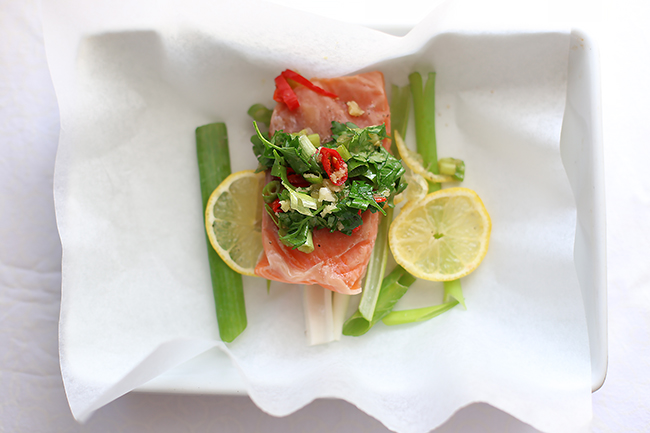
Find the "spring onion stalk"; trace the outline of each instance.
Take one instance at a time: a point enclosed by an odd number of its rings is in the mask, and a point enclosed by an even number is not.
[[[441,314],[449,310],[458,304],[458,301],[454,300],[449,302],[429,307],[397,311],[394,311],[385,316],[382,320],[383,323],[389,326],[424,321],[428,320]]]
[[[345,323],[343,327],[343,335],[352,336],[359,336],[364,334],[370,330],[374,325],[390,313],[395,305],[407,291],[416,279],[400,266],[396,266],[390,274],[384,278],[375,310],[374,314],[371,320],[367,320],[359,311],[355,312]]]
[[[310,345],[318,345],[340,340],[351,296],[334,292],[317,285],[305,285],[303,291],[303,307],[306,324],[307,338]]]
[[[452,299],[458,301],[466,309],[465,301],[460,283],[460,279],[444,282],[444,291],[443,302],[448,302]]]
[[[281,191],[281,183],[274,180],[265,185],[262,191],[262,196],[265,203],[271,203],[277,199],[278,195]]]
[[[439,173],[452,176],[454,180],[459,181],[463,181],[465,173],[465,166],[464,161],[454,158],[446,157],[448,158],[442,158],[438,161]]]
[[[262,123],[269,127],[271,118],[272,116],[273,110],[269,109],[262,104],[253,104],[249,109],[247,113],[251,117],[257,122]]]
[[[310,345],[315,345],[328,343],[334,340],[334,319],[332,301],[332,291],[324,288],[318,285],[305,285],[303,291],[303,306],[306,323],[307,338]]]
[[[320,135],[315,133],[316,134],[308,134],[307,137],[312,143],[315,147],[320,147],[321,142],[320,141]]]
[[[435,174],[439,174],[437,155],[437,151],[435,127],[435,73],[429,73],[427,81],[423,88],[422,77],[417,71],[409,75],[409,79],[413,101],[416,133],[416,141],[417,151],[422,157],[424,167]],[[429,182],[429,192],[433,192],[440,189],[440,183]]]
[[[209,263],[219,331],[221,339],[226,342],[231,342],[247,327],[247,320],[244,299],[242,276],[233,270],[224,263],[213,248],[208,240],[207,245]],[[196,128],[197,155],[198,161],[203,208],[204,209],[213,190],[231,173],[227,129],[225,123],[213,123]]]
[[[307,173],[303,173],[303,178],[311,184],[320,184],[323,182],[323,178],[322,174],[318,173],[319,174]]]
[[[341,294],[342,293],[332,292],[332,303],[333,325],[333,339],[337,341],[341,339],[343,327],[345,322],[348,308],[351,297],[351,295]]]
[[[301,135],[299,138],[300,149],[305,160],[307,160],[318,151],[315,146],[309,138],[305,135]]]
[[[390,105],[391,109],[391,136],[394,137],[394,131],[398,130],[403,137],[405,137],[410,111],[410,105],[411,91],[409,86],[399,87],[395,85],[392,85],[391,90],[391,101]],[[391,151],[393,155],[399,155],[393,139],[391,146]]]
[[[384,217],[380,217],[381,219],[375,243],[375,247],[370,258],[359,307],[359,312],[366,321],[371,322],[373,319],[378,298],[382,287],[389,250],[388,243],[388,232],[393,216],[393,208],[389,207]],[[395,137],[395,131],[399,131],[403,135],[405,134],[410,110],[410,87],[406,86],[401,88],[393,84],[392,90],[390,110],[391,114],[392,136]],[[398,154],[393,138],[391,151],[396,155]]]
[[[344,161],[348,161],[352,156],[349,151],[346,145],[341,145],[336,148],[336,150]]]
[[[413,100],[417,151],[422,157],[424,166],[435,174],[439,174],[439,168],[437,156],[437,147],[435,125],[435,82],[436,74],[431,71],[428,75],[427,81],[423,88],[422,77],[417,71],[409,75],[409,79]],[[442,159],[443,164],[451,162],[455,164],[455,169],[453,175],[457,181],[464,179],[465,166],[463,161],[454,159]],[[440,183],[428,182],[429,186],[429,193],[440,190],[441,186]],[[453,283],[456,285],[462,296],[462,291],[460,291],[460,279]]]
[[[362,294],[359,306],[359,311],[364,318],[368,321],[372,321],[384,277],[389,250],[388,241],[388,235],[389,227],[392,221],[393,213],[393,208],[389,207],[386,212],[386,216],[380,216],[380,222],[376,238],[375,245],[370,257],[364,282]]]
[[[314,251],[314,249],[313,236],[311,231],[307,229],[307,238],[305,242],[297,248],[300,251],[308,254]]]

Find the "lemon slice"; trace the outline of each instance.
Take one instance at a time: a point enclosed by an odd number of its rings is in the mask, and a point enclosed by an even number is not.
[[[491,228],[491,220],[481,200],[475,192],[466,188],[457,187],[437,191],[429,194],[423,199],[403,208],[390,227],[389,236],[390,247],[396,262],[415,277],[435,281],[451,281],[465,276],[477,268],[487,253]]]
[[[420,155],[415,152],[411,152],[406,145],[398,131],[394,131],[395,141],[400,156],[409,169],[411,169],[414,173],[419,175],[432,182],[438,183],[449,182],[453,182],[454,180],[452,176],[446,175],[435,174],[429,171],[423,166]]]
[[[408,185],[406,193],[406,199],[411,202],[415,202],[421,200],[426,196],[428,192],[429,186],[423,176],[420,175],[411,171],[410,171],[406,177]]]
[[[407,167],[404,175],[404,179],[408,185],[406,189],[394,198],[394,203],[397,204],[405,200],[407,205],[422,199],[427,195],[429,187],[424,177],[418,174],[413,172]]]
[[[213,191],[207,202],[205,214],[206,231],[211,244],[222,259],[230,268],[241,274],[255,276],[254,269],[263,250],[261,231],[261,224],[263,208],[262,191],[264,184],[265,177],[264,173],[256,173],[252,170],[246,170],[231,174]]]

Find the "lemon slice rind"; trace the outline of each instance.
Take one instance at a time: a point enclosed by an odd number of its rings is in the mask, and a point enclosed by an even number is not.
[[[418,154],[409,150],[398,131],[394,131],[395,141],[400,157],[410,170],[419,175],[432,182],[439,183],[454,182],[455,180],[452,176],[446,175],[435,174],[426,169],[418,159]]]

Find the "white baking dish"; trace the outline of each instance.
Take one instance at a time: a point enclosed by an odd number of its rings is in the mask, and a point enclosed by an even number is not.
[[[592,371],[592,391],[597,390],[604,383],[607,367],[606,241],[605,204],[605,184],[604,180],[599,63],[598,51],[593,40],[581,30],[574,30],[571,34],[567,98],[561,140],[561,150],[564,165],[576,199],[577,213],[577,223],[575,245],[575,265],[582,292],[589,336]],[[215,348],[157,377],[135,390],[145,392],[206,394],[246,394],[244,383],[237,370],[223,351]],[[383,29],[394,34],[405,34],[401,29]]]

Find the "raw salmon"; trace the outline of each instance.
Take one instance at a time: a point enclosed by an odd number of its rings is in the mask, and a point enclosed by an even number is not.
[[[358,231],[350,236],[337,231],[333,232],[323,229],[313,231],[314,252],[307,254],[286,246],[279,240],[277,227],[265,211],[262,222],[262,234],[264,250],[255,270],[256,274],[267,279],[298,284],[318,284],[325,288],[344,294],[355,294],[361,292],[361,280],[365,272],[375,242],[380,214],[366,211],[362,216],[364,222]],[[290,133],[307,129],[320,135],[322,143],[331,139],[331,121],[352,122],[361,127],[384,124],[390,132],[390,111],[385,91],[383,73],[371,72],[353,76],[327,79],[311,79],[314,84],[339,96],[334,99],[319,94],[299,85],[294,89],[301,106],[292,112],[281,102],[275,107],[270,125],[270,133],[280,130]],[[348,103],[353,100],[364,113],[359,116],[351,116],[348,111]]]
[[[332,121],[352,122],[361,128],[374,125],[386,124],[386,130],[390,132],[390,109],[385,91],[383,74],[379,72],[371,72],[353,76],[325,79],[317,78],[310,80],[316,85],[339,96],[336,100],[310,90],[303,86],[299,86],[294,89],[301,106],[295,111],[290,111],[286,105],[281,103],[276,105],[270,124],[270,131],[283,130],[288,133],[297,132],[306,129],[319,134],[322,142],[330,141],[331,135],[330,130]],[[360,116],[353,116],[349,114],[347,104],[350,100],[356,102],[365,113]]]

